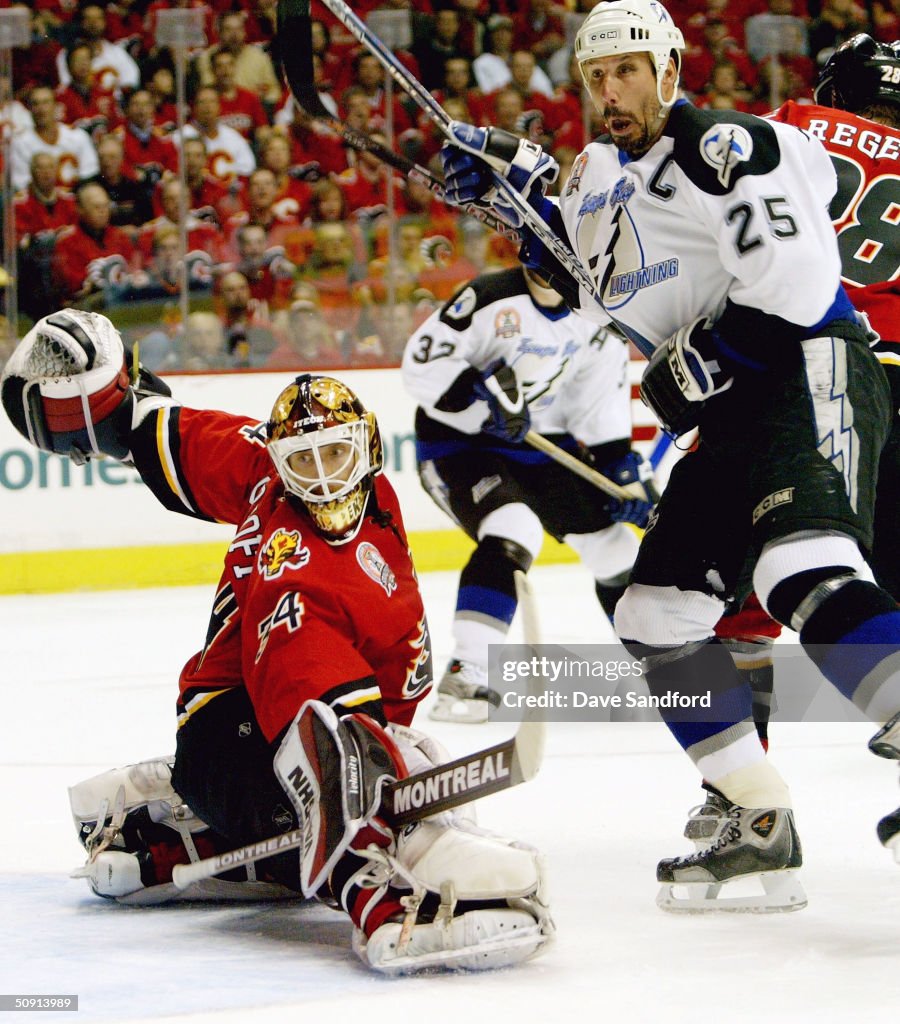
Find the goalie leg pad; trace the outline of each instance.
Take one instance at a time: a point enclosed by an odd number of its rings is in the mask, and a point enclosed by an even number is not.
[[[351,715],[339,719],[332,709],[320,701],[308,701],[301,708],[288,730],[274,760],[275,774],[293,804],[304,839],[300,856],[301,864],[300,880],[304,896],[311,897],[319,890],[338,861],[364,826],[374,818],[379,807],[382,784],[406,776],[406,768],[393,741],[378,724],[365,715]]]
[[[171,758],[157,758],[105,772],[81,782],[69,789],[70,804],[78,836],[88,852],[88,861],[71,876],[86,879],[94,894],[128,905],[154,905],[177,901],[267,900],[297,897],[297,893],[280,885],[257,881],[253,864],[246,869],[246,880],[209,879],[180,890],[170,881],[173,864],[199,860],[229,846],[192,812],[171,785]]]

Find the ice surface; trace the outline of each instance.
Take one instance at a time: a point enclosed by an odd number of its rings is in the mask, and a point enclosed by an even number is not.
[[[533,782],[481,802],[481,822],[539,845],[548,858],[558,939],[547,955],[518,969],[484,975],[387,980],[369,975],[349,950],[349,924],[333,910],[313,905],[123,908],[99,900],[66,874],[83,861],[68,810],[67,786],[107,768],[172,751],[177,671],[205,636],[210,587],[116,593],[0,598],[0,817],[0,993],[78,993],[80,1013],[55,1020],[318,1022],[547,1021],[858,1021],[896,1014],[900,997],[900,869],[877,843],[873,825],[898,802],[896,768],[865,751],[868,726],[801,724],[775,726],[772,757],[791,783],[805,855],[802,877],[811,904],[798,914],[672,917],[655,908],[655,862],[686,847],[681,833],[687,809],[701,797],[694,769],[660,724],[552,724],[545,767]],[[576,566],[533,569],[546,641],[610,641],[587,575]],[[455,576],[435,573],[422,579],[440,669],[449,652]],[[456,755],[507,736],[508,725],[464,726],[430,722],[422,715],[417,724],[439,736]]]

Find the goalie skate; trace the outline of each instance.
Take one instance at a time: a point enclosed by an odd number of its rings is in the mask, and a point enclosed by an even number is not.
[[[689,856],[666,859],[658,863],[657,878],[663,884],[657,897],[657,904],[661,909],[674,912],[707,912],[716,911],[762,913],[798,910],[806,906],[807,898],[797,876],[797,870],[803,862],[800,845],[791,810],[747,808],[731,805],[721,819],[717,833],[708,845]]]
[[[472,724],[487,722],[490,707],[499,707],[500,695],[489,687],[487,670],[469,662],[452,660],[437,687],[437,701],[428,713],[431,720]]]

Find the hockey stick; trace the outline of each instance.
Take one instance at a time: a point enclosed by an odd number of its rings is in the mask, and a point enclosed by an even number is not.
[[[525,442],[548,456],[611,497],[624,501],[632,500],[634,496],[611,480],[603,475],[581,460],[533,430],[529,430],[524,437]]]
[[[280,0],[278,7],[278,26],[282,63],[291,94],[302,109],[312,118],[326,125],[355,150],[369,152],[405,176],[425,186],[442,202],[446,195],[444,183],[427,169],[368,135],[338,119],[324,105],[315,86],[312,58],[310,0]],[[512,241],[520,242],[521,238],[518,232],[487,209],[468,204],[459,208]]]
[[[429,816],[513,787],[531,779],[537,774],[543,759],[546,728],[539,710],[529,710],[514,735],[506,741],[387,785],[382,791],[382,806],[377,814],[393,828],[398,828]],[[195,862],[174,866],[173,882],[181,891],[193,883],[262,859],[303,847],[304,830],[294,830]],[[516,571],[517,595],[523,610],[525,643],[533,647],[540,642],[533,591],[525,575]]]
[[[384,44],[342,0],[322,0],[324,5],[362,45],[372,53],[394,80],[425,113],[450,141],[454,141],[450,130],[453,120],[423,85],[415,79]],[[495,189],[502,194],[505,202],[529,228],[562,265],[602,307],[601,301],[595,290],[595,283],[581,262],[568,246],[537,213],[526,200],[502,175],[492,171]],[[295,12],[304,6],[304,0],[279,0],[279,8]]]

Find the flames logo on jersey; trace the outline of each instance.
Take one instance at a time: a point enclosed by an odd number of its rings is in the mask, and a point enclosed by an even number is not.
[[[495,317],[495,337],[500,338],[510,339],[521,332],[521,319],[518,311],[513,308],[506,308],[500,310]]]
[[[286,568],[295,569],[306,566],[310,557],[309,549],[301,544],[301,535],[299,531],[280,528],[271,535],[265,546],[261,548],[258,560],[258,571],[267,579],[275,579],[281,576]]]
[[[740,163],[748,161],[753,151],[753,141],[749,132],[741,126],[734,124],[719,124],[708,130],[700,139],[700,153],[704,161],[716,171],[718,180],[724,188],[729,188],[731,176]]]
[[[356,553],[358,563],[365,573],[383,588],[389,598],[397,588],[397,583],[395,575],[383,557],[375,546],[369,542],[363,542],[358,545]]]
[[[433,680],[433,670],[431,644],[427,621],[424,616],[418,622],[417,626],[418,632],[416,638],[409,642],[415,653],[407,667],[406,675],[402,690],[403,698],[414,699],[419,697],[431,687]]]

